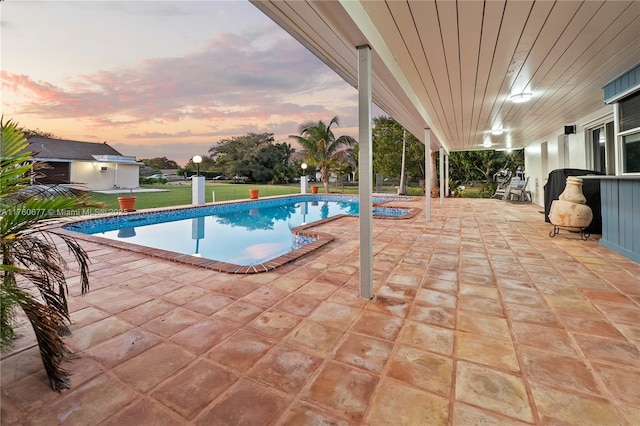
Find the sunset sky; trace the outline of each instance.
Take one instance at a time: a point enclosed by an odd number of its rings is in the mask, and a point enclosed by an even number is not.
[[[12,119],[24,127],[52,133],[64,139],[109,143],[123,154],[144,158],[165,156],[183,165],[195,154],[204,154],[219,140],[252,132],[273,132],[277,142],[292,142],[286,136],[297,133],[298,125],[309,120],[328,122],[336,114],[341,122],[335,133],[357,136],[357,92],[295,40],[247,1],[137,1],[59,1],[42,2],[7,0],[0,3],[1,27],[2,112],[5,120]]]

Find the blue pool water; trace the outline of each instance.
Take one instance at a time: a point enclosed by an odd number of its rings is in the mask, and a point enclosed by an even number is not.
[[[90,220],[67,225],[65,229],[115,240],[120,240],[139,245],[241,265],[254,265],[278,257],[312,241],[311,238],[292,235],[291,228],[341,214],[358,215],[359,211],[358,199],[338,196],[315,196],[287,197],[243,203],[217,205],[152,213],[143,213]],[[376,207],[373,214],[389,216],[400,216],[407,213],[408,209]],[[388,201],[390,198],[380,198],[373,202]]]

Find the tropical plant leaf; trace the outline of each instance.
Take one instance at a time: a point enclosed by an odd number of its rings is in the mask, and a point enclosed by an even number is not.
[[[59,246],[66,246],[79,265],[82,291],[83,296],[89,289],[89,260],[86,252],[74,239],[64,235],[53,236],[49,231],[51,227],[67,220],[66,216],[77,210],[101,205],[88,202],[85,192],[61,187],[27,185],[33,175],[33,166],[30,153],[26,151],[28,144],[22,133],[15,123],[1,121],[2,135],[0,174],[0,250],[2,257],[0,292],[0,321],[2,345],[6,346],[14,335],[13,322],[17,306],[21,307],[27,316],[35,332],[44,366],[53,389],[57,391],[70,386],[68,374],[61,366],[61,362],[69,353],[61,337],[69,334],[70,318],[67,299],[68,291],[65,274],[67,263],[59,251]]]

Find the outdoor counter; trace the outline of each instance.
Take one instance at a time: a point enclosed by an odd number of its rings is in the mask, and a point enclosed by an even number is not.
[[[579,178],[600,180],[602,227],[602,236],[600,244],[635,261],[640,263],[640,175],[604,176],[586,175]]]

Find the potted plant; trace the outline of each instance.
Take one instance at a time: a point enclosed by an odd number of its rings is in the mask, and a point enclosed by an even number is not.
[[[118,197],[118,202],[121,210],[126,212],[135,211],[135,205],[136,199],[137,197],[132,195],[132,191],[130,191],[130,195],[126,196]]]

